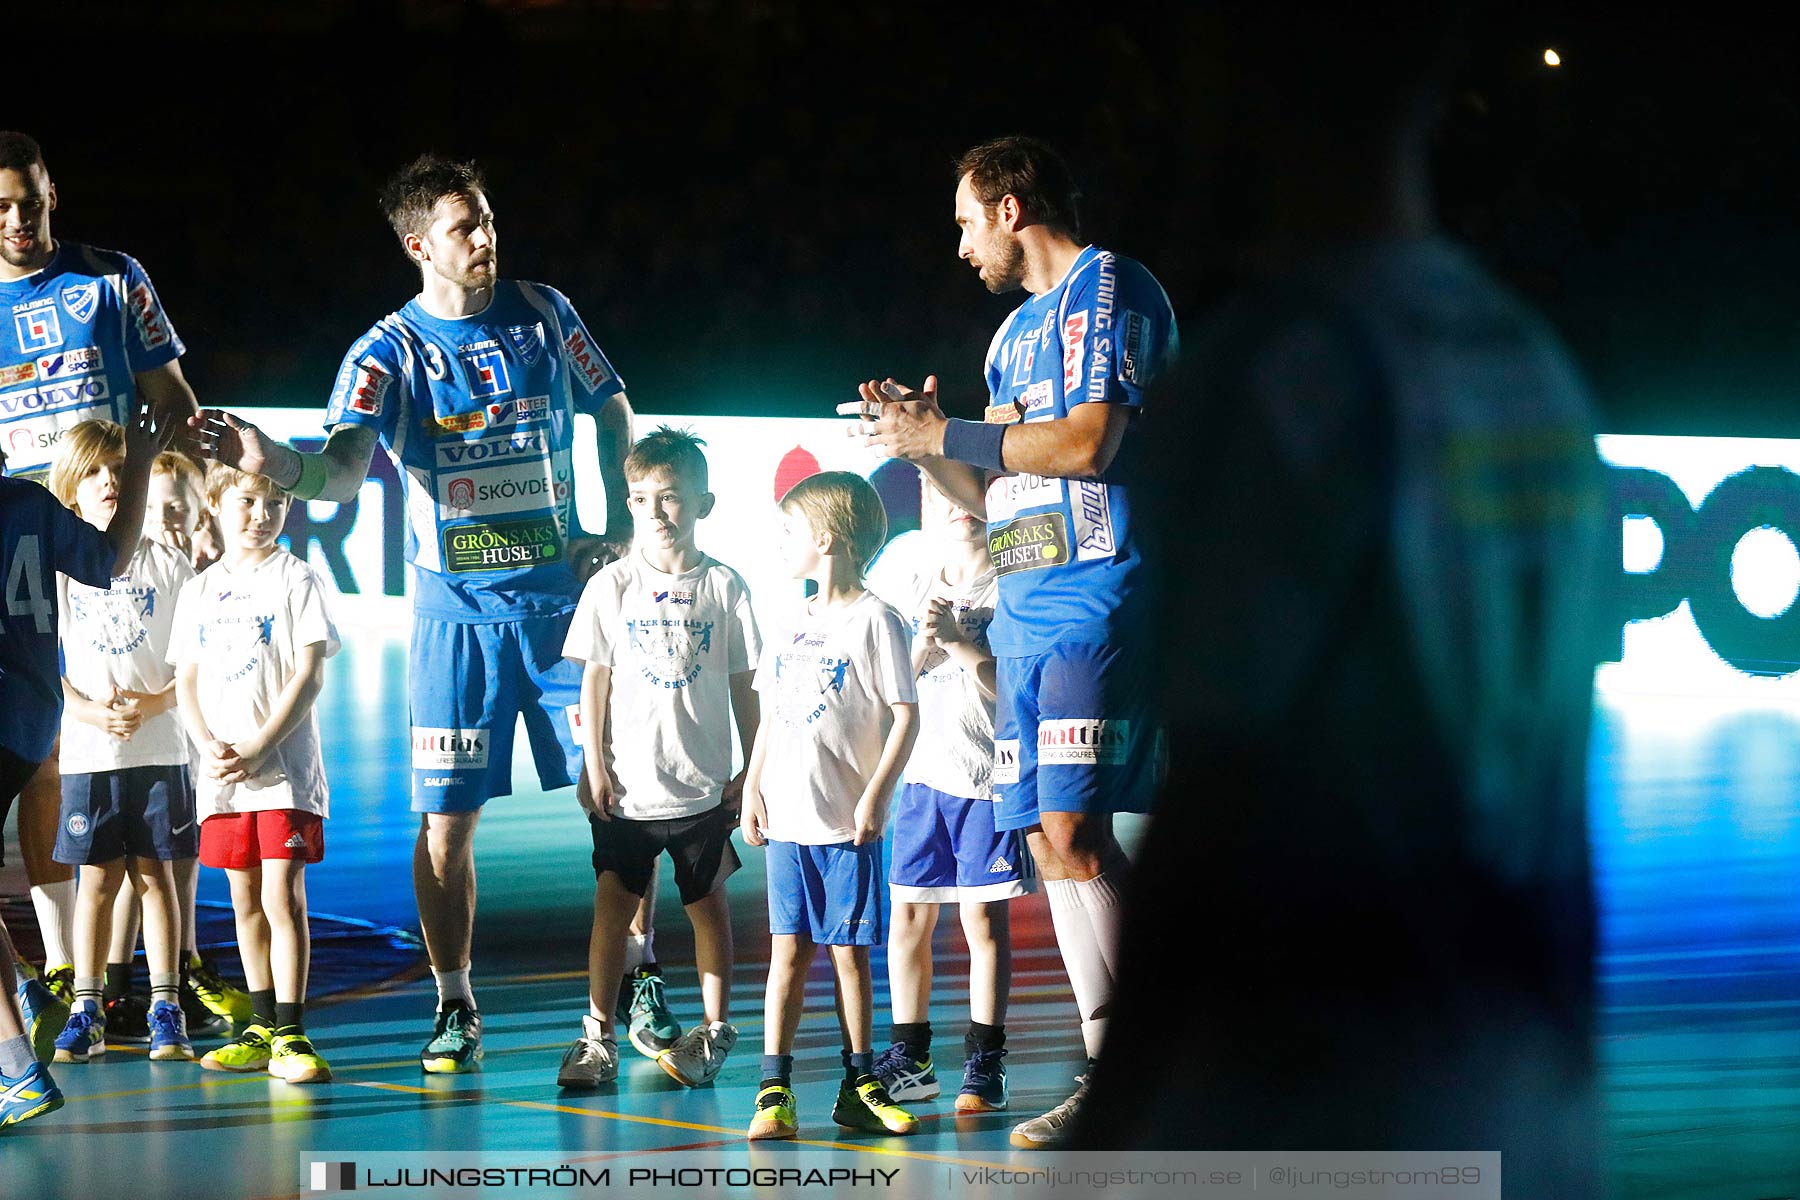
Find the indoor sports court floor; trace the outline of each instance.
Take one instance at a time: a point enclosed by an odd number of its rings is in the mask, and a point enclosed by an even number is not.
[[[542,795],[519,770],[520,793],[490,805],[477,841],[481,875],[475,972],[485,1023],[485,1069],[460,1077],[422,1077],[415,1060],[435,998],[421,959],[402,942],[384,942],[382,970],[398,972],[317,1003],[308,1025],[338,1077],[331,1086],[303,1087],[146,1061],[140,1048],[114,1052],[102,1063],[57,1068],[68,1107],[0,1135],[0,1192],[6,1197],[268,1197],[300,1195],[302,1155],[423,1147],[544,1152],[574,1164],[630,1151],[740,1147],[758,1075],[765,932],[759,855],[751,851],[731,888],[741,964],[733,1004],[743,1039],[716,1086],[689,1092],[628,1049],[619,1084],[591,1094],[559,1093],[553,1076],[582,1010],[591,877],[584,824],[569,792]],[[1601,1065],[1609,1118],[1608,1168],[1619,1195],[1637,1197],[1782,1197],[1800,1194],[1800,756],[1800,722],[1794,715],[1642,699],[1601,706],[1592,759],[1594,837],[1603,920]],[[947,1097],[917,1106],[927,1123],[913,1139],[840,1134],[828,1117],[838,1069],[829,977],[815,972],[796,1056],[803,1138],[883,1156],[1004,1150],[1009,1125],[1064,1098],[1080,1065],[1070,999],[1040,898],[1015,906],[1017,952],[1009,1035],[1013,1112],[967,1119],[949,1112],[966,1009],[957,1005],[967,966],[954,920],[941,923],[936,1021]],[[334,794],[326,863],[307,874],[313,911],[414,930],[410,879],[413,820],[405,810],[404,639],[366,633],[334,660],[320,712]],[[686,1024],[698,1013],[687,928],[669,887],[659,919],[658,956],[671,966],[671,1005]],[[353,979],[356,965],[335,962],[369,945],[366,928],[332,926],[345,936],[320,940],[317,978]],[[877,960],[877,1039],[886,1021],[884,971]],[[224,901],[223,880],[206,872],[202,900]],[[226,930],[224,910],[212,908],[208,927]]]

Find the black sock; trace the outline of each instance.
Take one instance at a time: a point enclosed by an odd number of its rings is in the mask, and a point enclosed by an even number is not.
[[[252,1006],[253,1022],[272,1028],[275,1026],[275,1015],[277,1006],[274,988],[250,992]]]
[[[762,1060],[763,1064],[762,1068],[763,1080],[759,1087],[759,1091],[772,1086],[790,1087],[793,1061],[792,1055],[778,1055],[764,1054]]]
[[[130,961],[123,963],[107,963],[105,968],[104,987],[104,999],[109,1002],[129,994],[133,965]]]
[[[971,1021],[964,1039],[965,1058],[980,1052],[989,1052],[1002,1049],[1005,1043],[1005,1026],[983,1024]]]
[[[280,1032],[287,1033],[298,1032],[303,1024],[304,1001],[290,1003],[278,1001],[275,1005],[275,1028]]]
[[[931,1030],[929,1021],[910,1023],[895,1023],[890,1026],[891,1041],[895,1044],[904,1046],[909,1056],[915,1060],[923,1060],[929,1056],[931,1044]]]

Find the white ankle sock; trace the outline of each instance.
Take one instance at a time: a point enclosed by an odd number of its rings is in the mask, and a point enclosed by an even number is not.
[[[433,967],[432,972],[439,996],[438,1010],[444,1009],[450,1001],[459,1000],[472,1010],[476,1007],[470,983],[470,965],[466,964],[460,968],[443,972]]]
[[[1098,1018],[1104,1018],[1104,1010],[1110,998],[1113,980],[1098,944],[1093,924],[1082,904],[1078,884],[1071,880],[1043,880],[1044,888],[1048,899],[1057,941],[1085,1029]]]
[[[1117,976],[1120,918],[1123,902],[1119,887],[1123,885],[1123,871],[1104,871],[1087,881],[1070,881],[1080,904],[1092,925],[1097,947],[1111,975]]]
[[[31,886],[30,892],[45,950],[47,969],[72,963],[72,954],[69,948],[73,940],[76,888],[74,879],[60,883]]]
[[[625,954],[623,968],[624,975],[628,977],[640,966],[647,962],[655,962],[653,948],[654,930],[641,936],[627,934],[625,941]]]

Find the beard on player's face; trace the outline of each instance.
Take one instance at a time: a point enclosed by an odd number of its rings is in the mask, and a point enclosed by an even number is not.
[[[1024,269],[1024,253],[1022,244],[1015,238],[1011,238],[996,229],[989,245],[984,247],[980,257],[982,282],[992,294],[1003,294],[1023,287]]]

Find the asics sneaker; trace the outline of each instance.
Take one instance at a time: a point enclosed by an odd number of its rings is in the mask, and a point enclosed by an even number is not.
[[[666,1006],[664,994],[664,980],[659,968],[650,963],[639,968],[631,978],[633,993],[628,1030],[628,1041],[645,1057],[655,1059],[664,1051],[670,1049],[683,1031]]]
[[[1007,1051],[1003,1048],[986,1051],[975,1051],[966,1059],[962,1085],[955,1101],[955,1111],[959,1113],[980,1113],[1006,1110],[1008,1103],[1008,1090],[1005,1070],[1002,1061]]]
[[[189,1002],[189,991],[197,1002],[216,1017],[222,1018],[236,1028],[243,1028],[253,1020],[253,1005],[248,993],[226,982],[209,961],[196,955],[197,962],[190,960],[188,975],[188,990],[183,993],[183,1007],[189,1014],[190,1031],[199,1032],[192,1006]]]
[[[0,1127],[10,1125],[52,1112],[62,1107],[64,1103],[63,1095],[54,1082],[46,1066],[35,1062],[18,1078],[0,1075]]]
[[[270,1075],[291,1083],[331,1082],[332,1076],[329,1066],[303,1033],[275,1034],[267,1063],[267,1070]]]
[[[199,1062],[204,1069],[238,1073],[262,1071],[270,1065],[274,1036],[269,1026],[253,1022],[232,1040],[208,1052]]]
[[[57,1037],[65,1026],[71,1011],[70,1006],[60,999],[41,980],[21,976],[17,990],[17,996],[25,1031],[31,1042],[36,1060],[41,1063],[53,1061]]]
[[[437,1012],[433,1035],[420,1052],[421,1068],[428,1073],[459,1073],[473,1070],[483,1055],[481,1040],[481,1020],[479,1012],[460,1000],[453,1000]]]
[[[147,996],[132,993],[105,1002],[105,1015],[108,1032],[115,1043],[147,1044],[151,1038],[148,1020],[150,1001]]]
[[[53,967],[47,967],[41,977],[41,981],[55,996],[66,1004],[72,1006],[75,1000],[74,969],[73,964],[63,964]]]
[[[90,1001],[79,1002],[71,1012],[62,1031],[54,1040],[54,1061],[65,1063],[81,1063],[106,1055],[106,1020]]]
[[[694,1027],[679,1037],[671,1048],[660,1055],[656,1060],[666,1073],[688,1087],[700,1087],[714,1080],[722,1068],[726,1057],[734,1046],[738,1035],[736,1027],[720,1021],[717,1025],[705,1024]]]
[[[770,1085],[761,1089],[756,1098],[756,1112],[746,1134],[752,1140],[791,1138],[797,1135],[797,1100],[791,1087],[784,1085]]]
[[[876,1057],[871,1073],[884,1085],[893,1101],[911,1101],[932,1099],[940,1094],[940,1084],[929,1055],[922,1061],[912,1059],[904,1044],[893,1044]]]
[[[568,1089],[584,1089],[593,1088],[615,1080],[618,1074],[618,1050],[614,1036],[594,1017],[585,1014],[582,1019],[582,1035],[573,1042],[563,1056],[557,1078],[558,1087]]]
[[[1066,1148],[1070,1143],[1072,1132],[1087,1093],[1088,1076],[1077,1076],[1078,1088],[1067,1100],[1041,1116],[1023,1122],[1013,1128],[1009,1140],[1012,1147],[1029,1150],[1054,1150]]]
[[[842,1083],[832,1114],[833,1119],[840,1127],[900,1135],[913,1133],[919,1125],[917,1118],[894,1103],[880,1080],[871,1075],[864,1075],[854,1082],[846,1080]]]
[[[191,1061],[196,1057],[186,1029],[185,1015],[178,1003],[158,1000],[152,1003],[149,1014],[150,1040],[149,1058],[154,1061]]]

